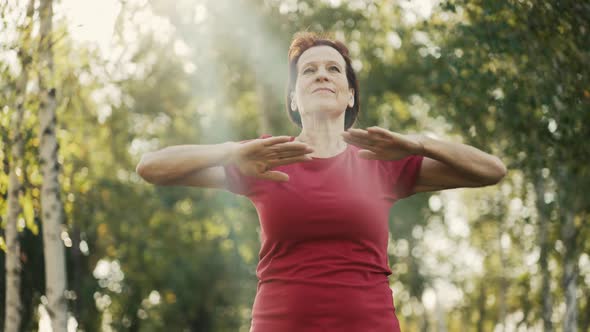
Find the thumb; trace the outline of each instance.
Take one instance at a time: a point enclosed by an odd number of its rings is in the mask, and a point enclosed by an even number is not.
[[[358,151],[358,156],[364,159],[369,159],[373,160],[374,159],[379,159],[377,154],[369,150],[365,149],[362,149]]]
[[[259,178],[265,179],[273,181],[284,182],[289,181],[289,175],[285,173],[277,171],[269,171],[259,174]]]

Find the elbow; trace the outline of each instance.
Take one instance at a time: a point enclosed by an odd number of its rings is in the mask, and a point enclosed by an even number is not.
[[[144,157],[142,157],[142,158],[138,164],[137,165],[135,170],[138,175],[143,179],[151,183],[149,175],[148,168],[144,160]]]
[[[145,164],[141,163],[143,162],[141,160],[137,165],[135,170],[138,175],[145,180],[147,180],[146,168]]]
[[[503,162],[494,156],[494,160],[487,165],[481,172],[477,178],[472,178],[473,183],[473,187],[482,187],[494,185],[498,184],[507,174],[507,169]]]
[[[151,171],[152,167],[150,167],[149,158],[149,154],[144,154],[139,162],[136,167],[136,173],[147,182],[153,184],[158,184],[156,178],[153,173],[153,171]]]
[[[495,158],[493,165],[491,165],[490,169],[489,178],[488,176],[489,181],[486,185],[493,185],[498,183],[505,177],[507,173],[507,169],[503,162],[498,158]]]
[[[496,158],[497,160],[497,167],[496,165],[497,171],[497,182],[500,182],[507,174],[507,168],[503,162],[498,158]]]

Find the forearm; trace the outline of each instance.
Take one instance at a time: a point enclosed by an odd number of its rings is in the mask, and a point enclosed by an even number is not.
[[[471,179],[484,184],[491,184],[496,183],[503,178],[506,173],[506,167],[499,158],[468,145],[458,143],[442,141],[425,136],[421,136],[420,141],[422,144],[422,154],[427,157],[437,160],[453,168],[469,177]]]
[[[203,169],[216,166],[222,166],[230,162],[231,155],[236,143],[232,142],[208,145],[184,145],[172,146],[153,152],[149,152],[143,155],[135,171],[147,181],[154,184],[163,184],[174,179],[185,176],[193,172]]]

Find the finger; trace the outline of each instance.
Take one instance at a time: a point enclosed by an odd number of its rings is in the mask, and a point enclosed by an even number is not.
[[[285,149],[289,150],[290,149],[302,149],[311,147],[307,144],[302,142],[295,141],[291,141],[293,142],[280,143],[268,148],[278,149],[282,149],[281,150]]]
[[[277,144],[285,143],[290,141],[290,136],[277,136],[275,137],[271,137],[258,139],[245,143],[249,146],[243,151],[245,155],[252,159],[259,159],[267,154],[267,148],[271,146],[275,146]]]
[[[265,146],[271,146],[277,144],[283,143],[290,142],[291,138],[292,137],[286,136],[274,136],[268,138],[260,139],[262,145]]]
[[[314,151],[311,147],[304,143],[296,142],[288,143],[278,144],[270,147],[266,147],[264,152],[261,155],[265,157],[273,158],[282,157],[287,157],[306,153],[310,153]]]
[[[384,132],[370,130],[369,132],[368,130],[368,136],[373,139],[384,143],[391,142],[392,138],[392,135],[388,133],[384,133]]]
[[[270,161],[269,164],[271,168],[277,166],[290,164],[300,162],[304,162],[312,160],[312,157],[306,155],[304,156],[300,156],[288,158],[273,160]]]
[[[379,136],[374,133],[364,132],[366,131],[360,131],[357,129],[351,132],[344,132],[342,136],[345,138],[347,138],[369,145],[377,146],[381,146],[388,143],[389,141],[380,135]]]
[[[289,175],[285,173],[278,171],[267,171],[265,172],[260,174],[256,177],[259,178],[274,181],[280,182],[284,182],[289,181]]]
[[[388,130],[377,126],[375,126],[367,128],[367,130],[369,134],[373,133],[381,135],[385,137],[391,137],[393,133]]]
[[[369,136],[367,131],[362,129],[352,128],[351,128],[346,131],[346,132],[355,137],[357,137],[368,138]]]
[[[352,145],[354,145],[362,149],[372,151],[379,154],[380,150],[375,148],[376,147],[366,145],[364,144],[360,144],[356,143]]]
[[[403,135],[393,132],[387,130],[379,127],[370,127],[369,129],[368,127],[369,133],[369,135],[374,137],[377,136],[388,142],[390,142],[393,140],[399,141],[400,140],[404,140]]]
[[[308,153],[292,153],[288,154],[282,154],[269,156],[266,160],[271,161],[280,161],[295,158],[304,158],[310,154]]]
[[[364,159],[375,160],[375,159],[379,159],[377,154],[372,151],[364,149],[358,151],[358,156]]]
[[[346,139],[356,139],[354,140],[363,139],[368,139],[369,137],[370,136],[360,133],[353,132],[350,130],[342,133],[342,137]]]
[[[385,129],[377,127],[372,127],[368,130],[370,130],[370,134],[374,135],[378,135],[382,137],[384,141],[383,146],[395,146],[399,148],[406,149],[412,149],[416,147],[421,145],[413,140],[409,139],[408,140],[408,136],[394,132],[389,131]]]
[[[288,152],[295,152],[309,150],[313,150],[310,146],[304,143],[296,142],[291,142],[287,143],[277,144],[276,145],[269,147],[266,148],[266,150],[279,153]]]
[[[263,160],[279,160],[297,157],[300,157],[305,156],[313,152],[312,150],[303,150],[301,151],[293,151],[278,153],[274,152],[272,153],[268,153],[264,155],[259,159]]]
[[[363,144],[361,143],[354,143],[355,146],[359,147],[364,150],[359,150],[362,151],[367,151],[373,153],[371,154],[367,154],[367,152],[363,152],[362,154],[358,154],[362,157],[366,156],[370,158],[366,159],[374,159],[376,158],[371,158],[373,154],[378,156],[383,154],[387,150],[379,146]]]
[[[361,147],[365,148],[370,146],[376,148],[377,141],[371,139],[367,139],[358,137],[348,136],[350,137],[344,137],[345,142]]]
[[[296,157],[304,156],[314,152],[314,150],[310,148],[309,148],[301,150],[299,148],[298,150],[280,151],[276,153],[274,158],[268,158],[271,159],[282,159]]]

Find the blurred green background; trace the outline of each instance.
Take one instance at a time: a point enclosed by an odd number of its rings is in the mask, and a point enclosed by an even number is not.
[[[590,5],[587,1],[479,0],[418,1],[368,0],[148,0],[54,0],[54,45],[60,172],[66,223],[62,237],[66,250],[71,325],[82,331],[248,331],[255,292],[259,226],[255,209],[246,198],[215,190],[148,185],[134,171],[142,153],[177,144],[211,144],[253,138],[262,134],[297,135],[299,129],[287,119],[284,102],[287,73],[287,49],[295,31],[329,31],[348,45],[360,80],[361,112],[356,128],[376,125],[401,133],[421,132],[443,139],[470,144],[501,157],[510,170],[504,181],[493,187],[420,194],[395,204],[390,219],[389,259],[394,274],[389,277],[403,331],[565,331],[590,331],[590,143]],[[44,71],[37,64],[38,15],[30,27],[25,24],[26,2],[4,1],[0,5],[0,162],[0,213],[4,229],[12,131],[10,120],[17,101],[16,82],[20,74],[19,50],[31,55],[24,119],[25,161],[19,176],[24,183],[23,210],[18,223],[22,253],[23,331],[43,331],[47,317],[44,307],[43,249],[40,228],[39,104],[37,80]],[[0,287],[2,320],[4,315],[5,276],[2,272]],[[2,237],[0,260],[4,265],[5,242]],[[22,39],[28,28],[32,39]]]

